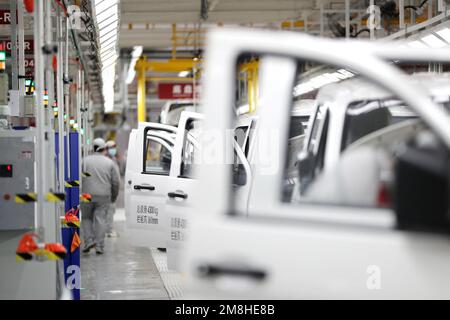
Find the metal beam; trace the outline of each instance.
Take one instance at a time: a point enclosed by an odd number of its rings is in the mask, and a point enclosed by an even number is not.
[[[197,60],[197,62],[192,59],[171,59],[167,61],[149,61],[141,59],[136,63],[135,70],[138,71],[143,68],[147,71],[154,72],[179,72],[189,70],[193,68],[195,64],[199,63]]]
[[[226,23],[246,23],[251,22],[255,23],[280,21],[299,18],[298,17],[301,12],[293,10],[276,10],[240,12],[232,11],[215,11],[210,13],[208,17],[208,22],[213,23],[225,22]],[[121,21],[123,24],[136,23],[146,23],[150,24],[159,23],[193,23],[198,21],[198,11],[181,11],[161,12],[154,11],[150,12],[123,12],[121,16]]]
[[[43,95],[45,87],[44,78],[44,62],[45,62],[42,51],[44,44],[44,2],[39,0],[36,4],[34,16],[34,29],[35,33],[34,40],[35,81],[36,109],[36,129],[37,133],[36,144],[36,173],[35,188],[37,195],[37,232],[42,240],[46,241],[47,239],[44,227],[46,224],[45,200],[44,196],[47,191],[47,182],[45,169],[47,158],[46,154],[45,121],[44,99]]]
[[[135,68],[137,75],[137,81],[138,109],[137,113],[138,117],[138,122],[146,122],[146,77],[145,79],[146,67],[147,61],[145,56],[142,56],[136,64]]]

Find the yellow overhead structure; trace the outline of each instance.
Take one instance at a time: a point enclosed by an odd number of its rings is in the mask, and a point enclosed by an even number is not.
[[[147,57],[143,56],[136,62],[135,68],[137,75],[138,116],[138,122],[146,122],[146,81],[176,80],[176,77],[146,77],[146,72],[163,73],[178,73],[182,71],[191,71],[198,64],[202,62],[197,59],[170,59],[166,61],[148,61]],[[178,80],[182,81],[186,78],[178,78]]]
[[[145,57],[137,61],[135,68],[136,71],[139,71],[139,69],[144,69],[148,72],[166,73],[186,71],[191,69],[199,62],[192,59],[170,59],[166,61],[148,61]]]
[[[190,82],[194,81],[195,78],[189,77],[146,77],[146,80],[149,81],[169,81],[186,82]]]
[[[138,122],[146,122],[146,80],[145,75],[146,71],[145,67],[147,60],[145,56],[142,56],[138,61],[135,66],[136,74],[137,72],[137,94],[138,106],[137,110]]]
[[[255,111],[258,103],[259,91],[259,80],[258,76],[259,72],[259,60],[252,60],[252,61],[240,64],[239,67],[239,74],[246,74],[246,77],[244,81],[247,81],[247,95],[249,108],[249,112]]]
[[[289,21],[289,20],[287,21],[282,21],[281,24],[281,28],[284,29],[298,28],[302,28],[305,27],[305,21],[301,20]]]

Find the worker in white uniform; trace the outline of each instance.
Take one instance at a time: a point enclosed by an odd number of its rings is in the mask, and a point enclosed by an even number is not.
[[[84,241],[83,252],[87,253],[94,247],[97,254],[104,254],[105,235],[107,226],[106,220],[111,203],[115,202],[119,193],[120,177],[116,163],[105,155],[107,151],[105,140],[98,138],[93,141],[94,153],[85,158],[83,164],[84,171],[90,173],[90,176],[83,178],[82,188],[82,192],[92,195],[92,201],[81,205],[82,213],[82,220],[81,224]]]
[[[116,205],[113,201],[110,205],[109,210],[107,216],[107,223],[106,236],[109,237],[116,237],[117,235],[113,228],[114,215],[116,210]],[[117,154],[117,145],[115,141],[111,140],[110,140],[106,142],[107,152],[107,156],[117,165],[117,169],[120,173],[119,167],[119,164]]]

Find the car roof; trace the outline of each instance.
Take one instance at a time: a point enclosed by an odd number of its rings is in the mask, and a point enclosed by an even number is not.
[[[295,117],[298,116],[309,116],[313,113],[316,101],[313,99],[303,99],[295,101],[293,107],[291,111],[291,115]]]
[[[337,96],[350,102],[351,101],[389,98],[391,94],[376,84],[360,78],[353,78],[337,83],[330,84],[319,89],[317,100],[324,102],[326,101],[335,100]],[[450,73],[444,73],[440,74],[434,73],[418,73],[409,76],[409,81],[413,84],[419,84],[433,96],[441,96],[443,95],[450,96]]]

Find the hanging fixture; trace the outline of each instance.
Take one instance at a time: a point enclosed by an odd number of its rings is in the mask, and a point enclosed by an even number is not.
[[[116,63],[119,55],[117,46],[118,42],[119,26],[119,0],[94,0],[94,6],[95,18],[98,34],[99,53],[102,69],[102,76],[104,103],[104,109],[105,113],[113,111],[114,105],[114,84],[116,76]]]

